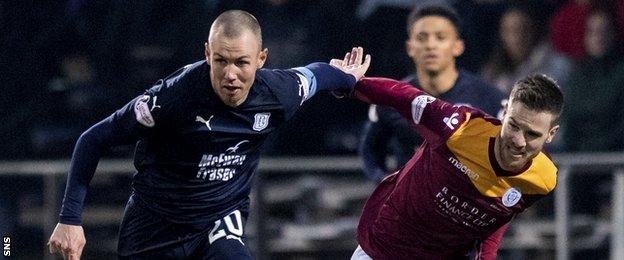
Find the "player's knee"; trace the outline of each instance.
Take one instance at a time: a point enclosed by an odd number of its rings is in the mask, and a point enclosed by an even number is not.
[[[233,238],[235,237],[218,239],[211,245],[209,250],[211,255],[210,259],[253,259],[249,250],[244,244],[240,237]]]

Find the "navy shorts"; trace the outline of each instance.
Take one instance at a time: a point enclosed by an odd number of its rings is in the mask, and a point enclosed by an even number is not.
[[[194,225],[175,223],[169,221],[149,211],[136,195],[132,195],[127,204],[119,232],[118,253],[120,259],[253,259],[249,250],[245,243],[246,238],[243,231],[249,212],[245,209],[237,209],[205,228],[199,228]]]

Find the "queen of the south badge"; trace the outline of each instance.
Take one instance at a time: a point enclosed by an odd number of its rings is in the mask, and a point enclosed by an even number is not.
[[[522,194],[521,193],[518,189],[512,187],[507,190],[504,194],[502,198],[502,202],[504,206],[509,207],[511,207],[517,204],[521,198]]]

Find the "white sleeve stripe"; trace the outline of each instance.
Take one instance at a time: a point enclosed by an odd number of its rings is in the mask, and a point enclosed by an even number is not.
[[[298,72],[297,75],[300,81],[299,88],[300,86],[299,95],[303,97],[302,102],[312,97],[316,93],[317,83],[316,78],[314,74],[310,69],[303,67],[298,67],[293,69]]]
[[[415,98],[414,99],[411,104],[412,108],[412,118],[415,124],[419,124],[423,113],[426,107],[429,103],[431,103],[436,100],[434,97],[427,95],[420,95]]]

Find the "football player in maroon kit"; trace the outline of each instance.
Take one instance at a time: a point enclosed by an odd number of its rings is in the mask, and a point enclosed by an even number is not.
[[[555,81],[544,75],[530,75],[514,83],[502,121],[491,117],[479,110],[465,106],[457,106],[430,96],[407,83],[385,78],[363,78],[357,84],[353,94],[359,99],[368,103],[391,106],[410,122],[415,134],[420,134],[425,140],[411,159],[397,172],[385,178],[367,201],[358,226],[357,237],[359,245],[351,259],[467,259],[472,255],[479,259],[495,259],[503,234],[511,220],[537,200],[552,192],[556,184],[556,167],[543,150],[544,145],[551,141],[559,128],[558,122],[563,106],[563,95]],[[344,60],[332,60],[332,64],[343,69],[358,67],[367,68],[371,58],[362,61],[362,49],[350,53]]]

